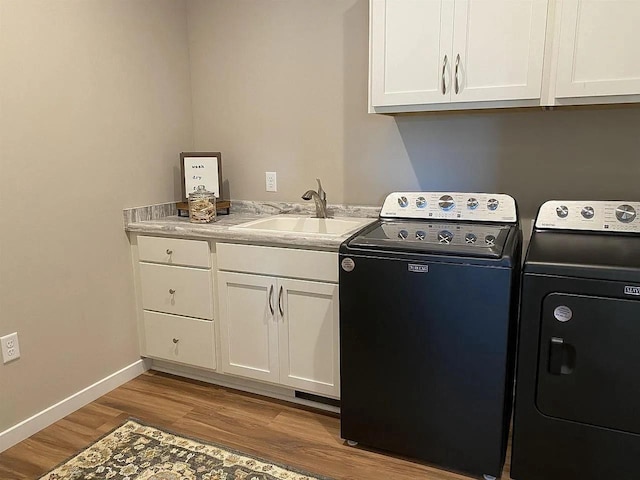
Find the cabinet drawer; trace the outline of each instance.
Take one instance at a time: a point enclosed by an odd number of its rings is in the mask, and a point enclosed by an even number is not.
[[[216,367],[214,333],[213,322],[153,312],[144,311],[144,324],[146,351],[143,353],[147,356],[213,369]]]
[[[213,289],[211,271],[184,267],[170,266],[154,264],[140,263],[140,272],[142,301],[143,309],[213,320],[212,295]]]
[[[137,240],[138,244],[138,253],[140,261],[207,268],[210,268],[210,257],[209,242],[200,240],[189,240],[159,237],[142,236],[138,236]]]
[[[338,253],[331,252],[246,245],[218,243],[216,249],[219,270],[225,270],[314,280],[330,282],[338,282]]]

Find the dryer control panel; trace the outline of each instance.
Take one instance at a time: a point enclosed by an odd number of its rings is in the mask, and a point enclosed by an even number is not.
[[[384,203],[380,214],[380,218],[400,218],[437,219],[490,222],[502,222],[513,223],[517,222],[517,211],[515,201],[511,196],[503,194],[449,192],[395,192],[388,195]]]
[[[618,201],[555,201],[548,201],[541,206],[534,227],[542,229],[583,230],[589,231],[610,232],[640,233],[640,220],[638,216],[640,212],[640,202]]]

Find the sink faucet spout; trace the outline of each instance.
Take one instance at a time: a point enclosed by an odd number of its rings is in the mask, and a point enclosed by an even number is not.
[[[326,207],[327,203],[326,198],[326,193],[323,189],[321,185],[320,179],[316,179],[318,184],[318,191],[310,190],[306,191],[302,196],[302,200],[314,200],[316,209],[316,217],[321,218],[327,218],[327,214]]]

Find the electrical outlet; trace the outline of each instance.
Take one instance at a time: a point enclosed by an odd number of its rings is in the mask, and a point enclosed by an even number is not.
[[[7,363],[11,361],[16,360],[20,357],[20,352],[17,332],[13,333],[2,337],[0,337],[0,341],[3,359],[3,363]]]
[[[276,192],[277,190],[277,183],[276,172],[265,172],[266,182],[266,191],[271,192]]]

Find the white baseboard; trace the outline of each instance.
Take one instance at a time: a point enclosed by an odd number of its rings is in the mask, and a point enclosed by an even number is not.
[[[19,423],[0,433],[0,453],[68,415],[121,385],[133,379],[148,370],[151,362],[149,360],[141,359],[108,376]]]

